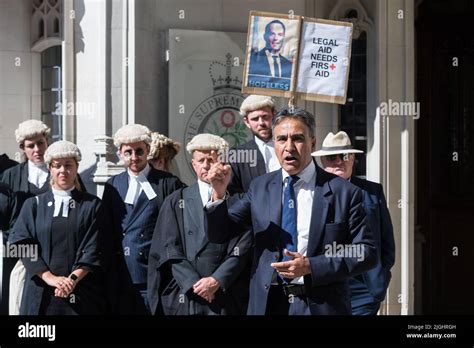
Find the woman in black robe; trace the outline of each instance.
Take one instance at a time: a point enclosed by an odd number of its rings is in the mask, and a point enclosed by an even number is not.
[[[24,246],[22,260],[26,269],[26,276],[20,309],[20,315],[58,315],[103,314],[107,311],[104,290],[104,270],[107,252],[103,248],[109,244],[106,239],[107,232],[103,227],[104,218],[100,198],[78,190],[77,172],[81,154],[76,145],[66,141],[59,141],[50,145],[45,154],[45,160],[51,173],[51,190],[25,201],[10,237],[10,243]]]

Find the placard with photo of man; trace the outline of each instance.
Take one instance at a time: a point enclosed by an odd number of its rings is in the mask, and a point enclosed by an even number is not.
[[[268,89],[280,91],[282,93],[276,93],[272,90],[272,95],[278,95],[287,97],[291,96],[293,78],[295,71],[295,61],[298,51],[299,32],[300,21],[298,16],[292,16],[270,13],[257,12],[251,11],[249,20],[250,26],[247,41],[247,57],[245,71],[244,91],[247,93],[258,93]]]

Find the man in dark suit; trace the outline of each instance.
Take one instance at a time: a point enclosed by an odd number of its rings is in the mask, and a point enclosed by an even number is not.
[[[377,254],[377,262],[376,267],[364,273],[358,275],[350,279],[352,310],[353,315],[376,315],[380,307],[380,303],[384,300],[391,277],[390,270],[395,262],[395,244],[391,220],[382,186],[377,183],[362,179],[352,175],[355,158],[355,153],[363,153],[363,151],[353,149],[348,135],[342,131],[336,134],[330,133],[326,136],[321,149],[312,155],[321,157],[321,162],[325,170],[351,182],[363,191],[363,206],[367,216],[367,220],[374,237]]]
[[[368,270],[375,264],[376,254],[373,238],[367,225],[362,205],[362,193],[358,188],[344,180],[319,168],[312,159],[311,154],[316,142],[314,116],[302,109],[283,109],[273,119],[273,133],[276,153],[283,169],[255,178],[243,198],[229,208],[224,199],[227,186],[230,180],[230,166],[222,163],[214,164],[207,175],[213,189],[213,201],[206,205],[205,225],[210,242],[224,242],[240,233],[242,226],[252,226],[254,234],[254,255],[250,285],[250,300],[248,314],[259,315],[324,315],[351,314],[350,295],[348,281],[350,277]]]
[[[230,194],[241,193],[247,192],[251,181],[255,178],[269,172],[280,169],[280,165],[275,153],[271,127],[275,109],[274,102],[272,98],[268,96],[254,95],[249,95],[243,102],[240,109],[240,113],[246,126],[248,127],[253,136],[252,140],[235,148],[236,151],[253,151],[256,155],[256,163],[244,162],[235,162],[231,163],[232,171],[232,178],[229,187]]]
[[[147,302],[147,278],[148,256],[157,218],[162,204],[165,198],[174,191],[182,186],[181,181],[176,177],[166,172],[156,170],[148,164],[147,159],[150,149],[150,132],[147,127],[137,124],[125,125],[117,131],[114,137],[114,142],[127,168],[125,172],[111,178],[105,185],[103,199],[104,204],[111,218],[110,225],[113,230],[114,246],[117,256],[113,263],[117,266],[110,276],[109,283],[111,295],[112,309],[115,314],[149,314]]]
[[[192,165],[198,179],[194,185],[175,192],[166,199],[160,212],[150,252],[148,291],[150,305],[153,314],[177,315],[215,315],[244,314],[247,308],[244,294],[249,292],[240,286],[239,279],[248,262],[252,239],[250,231],[224,244],[210,243],[204,229],[204,217],[203,206],[209,201],[212,188],[207,179],[207,173],[213,163],[217,161],[217,156],[211,156],[211,150],[221,152],[227,149],[228,145],[224,139],[211,134],[198,134],[188,143],[187,148],[192,157]],[[248,287],[248,280],[243,283]]]
[[[264,48],[259,51],[251,51],[249,70],[249,75],[259,75],[270,76],[276,78],[291,78],[292,66],[292,62],[281,55],[281,53],[284,43],[286,28],[282,21],[278,20],[273,20],[266,25],[265,29],[264,38],[266,45]]]

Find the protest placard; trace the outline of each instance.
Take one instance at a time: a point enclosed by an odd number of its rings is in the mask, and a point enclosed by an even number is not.
[[[249,18],[249,28],[247,38],[247,46],[244,73],[243,93],[268,95],[291,98],[294,92],[294,78],[296,74],[295,65],[298,49],[301,21],[299,16],[290,16],[281,14],[251,11]]]
[[[250,94],[257,94],[344,104],[347,97],[347,87],[349,72],[352,37],[352,23],[335,21],[272,13],[251,11],[249,18],[249,28],[247,38],[247,45],[242,92]]]
[[[296,91],[299,98],[309,100],[345,104],[346,100],[351,50],[352,32],[352,23],[331,21],[327,20],[304,18],[302,29],[300,53],[299,52],[297,83]]]

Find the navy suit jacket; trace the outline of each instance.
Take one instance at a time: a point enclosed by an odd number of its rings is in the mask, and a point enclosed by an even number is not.
[[[257,155],[256,166],[251,166],[249,162],[237,163],[231,163],[232,173],[232,177],[228,189],[231,195],[237,193],[243,193],[248,191],[250,184],[253,179],[266,173],[265,162],[261,152],[258,147],[254,139],[253,139],[248,142],[237,147],[236,146],[236,150],[256,151]]]
[[[377,262],[374,268],[356,277],[365,283],[370,293],[376,301],[380,302],[384,300],[391,277],[390,269],[392,268],[395,262],[395,244],[392,224],[382,186],[377,183],[355,177],[351,177],[351,183],[362,189],[363,195],[363,205],[367,218],[367,222],[373,234],[377,253]]]
[[[115,242],[114,246],[118,255],[123,255],[118,270],[121,279],[128,273],[131,281],[135,284],[146,284],[147,280],[147,276],[148,256],[152,238],[161,205],[166,197],[174,191],[183,185],[178,178],[168,173],[151,168],[147,178],[152,187],[157,195],[154,199],[149,200],[143,190],[132,210],[128,210],[124,202],[128,189],[128,173],[126,171],[113,177],[106,183],[103,198],[104,205],[109,209],[109,214],[112,218],[110,225],[113,230],[113,234]],[[123,263],[124,258],[127,267],[124,270]]]
[[[312,315],[326,315],[351,314],[350,292],[348,282],[350,277],[368,270],[375,264],[376,254],[373,238],[365,220],[365,215],[362,205],[362,193],[359,189],[345,180],[324,171],[315,164],[316,168],[316,179],[309,235],[307,254],[311,267],[311,273],[303,277],[310,309]],[[252,226],[254,234],[254,253],[250,286],[250,298],[248,315],[264,315],[266,311],[267,299],[274,271],[270,264],[279,259],[283,245],[282,240],[289,234],[281,229],[282,169],[257,177],[252,181],[249,191],[238,201],[229,208],[223,203],[212,209],[206,210],[206,228],[210,242],[223,242],[241,232],[243,225]],[[329,257],[325,255],[326,247],[334,242],[340,245],[348,244],[359,245],[363,253],[363,257]]]
[[[272,76],[267,56],[265,50],[267,49],[263,49],[257,52],[252,51],[251,54],[250,59],[249,74]],[[291,78],[292,68],[292,62],[287,59],[280,54],[279,55],[280,57],[281,75],[282,78]]]

